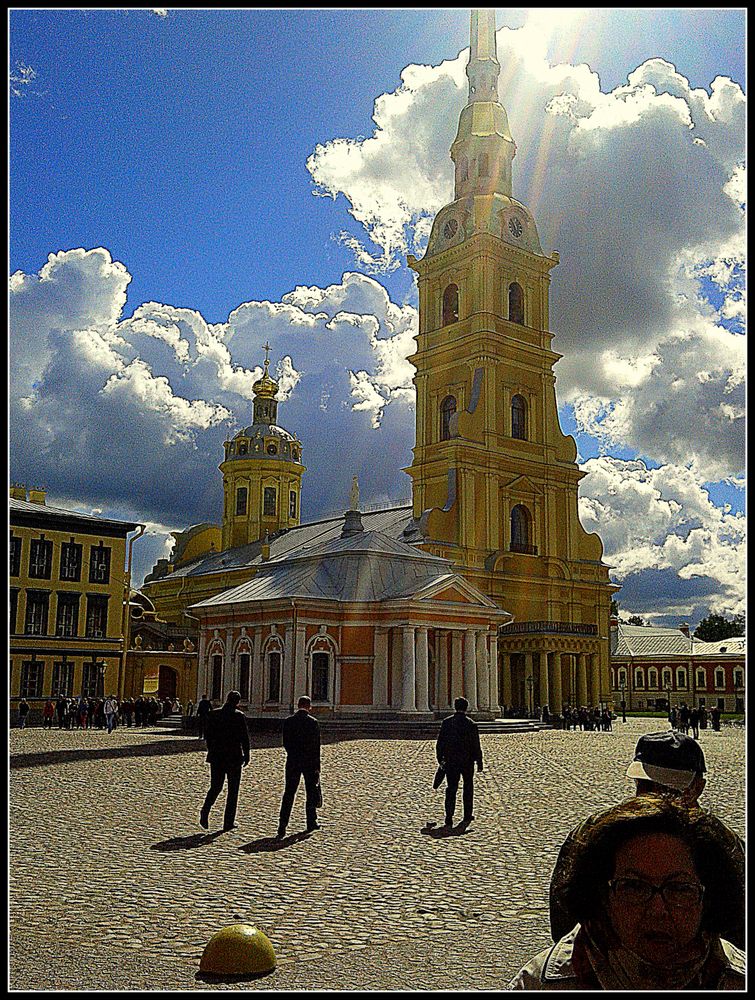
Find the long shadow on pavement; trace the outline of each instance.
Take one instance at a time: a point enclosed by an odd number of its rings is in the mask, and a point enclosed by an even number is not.
[[[191,849],[199,847],[212,842],[218,837],[222,835],[223,831],[221,830],[211,834],[197,834],[181,837],[174,837],[164,841],[151,845],[151,850],[163,852]]]
[[[289,847],[298,842],[308,839],[312,836],[311,832],[304,831],[299,833],[290,835],[278,841],[275,837],[261,838],[238,848],[246,854],[269,852],[274,852]]]
[[[166,738],[158,742],[128,746],[83,748],[54,750],[32,753],[12,754],[10,760],[10,768],[15,769],[71,763],[80,761],[103,760],[132,757],[163,756],[176,754],[206,752],[206,746],[196,738],[186,737]],[[251,740],[252,750],[276,747],[280,746],[280,740],[256,737]]]
[[[433,822],[428,822],[420,831],[421,834],[437,840],[466,835],[470,824],[462,822],[455,827],[443,826],[438,826]]]

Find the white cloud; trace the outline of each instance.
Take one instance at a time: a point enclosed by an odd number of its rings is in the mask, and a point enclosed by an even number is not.
[[[500,91],[518,149],[514,167],[514,194],[533,209],[546,252],[557,247],[562,258],[550,285],[554,348],[564,355],[557,368],[559,401],[603,415],[599,424],[582,423],[611,446],[623,445],[662,462],[692,463],[702,477],[712,480],[739,473],[743,466],[743,421],[730,419],[742,405],[725,397],[743,364],[744,344],[738,336],[744,314],[744,173],[745,97],[737,83],[718,76],[708,89],[691,87],[687,78],[665,59],[652,58],[627,75],[627,83],[603,94],[598,76],[586,66],[549,65],[541,20],[534,16],[523,29],[499,29]],[[318,193],[344,197],[363,234],[340,234],[363,266],[390,269],[427,237],[429,218],[453,197],[453,169],[448,152],[466,95],[466,51],[438,67],[408,66],[398,89],[375,100],[373,135],[364,139],[336,139],[318,146],[307,162]],[[710,280],[724,296],[718,310],[702,294],[701,279]],[[712,377],[704,386],[695,379],[701,354]]]
[[[263,344],[271,343],[271,370],[279,381],[279,423],[300,435],[309,472],[304,487],[305,517],[347,499],[352,474],[357,473],[367,493],[406,497],[410,483],[400,469],[410,463],[413,438],[413,368],[404,359],[414,348],[417,315],[413,307],[396,305],[374,279],[351,272],[326,289],[299,285],[279,302],[247,302],[232,311],[226,323],[208,324],[198,311],[152,302],[141,304],[129,319],[121,319],[130,273],[103,249],[53,253],[38,275],[15,274],[11,280],[12,358],[12,463],[21,478],[43,479],[50,490],[90,496],[103,507],[131,503],[138,492],[140,517],[165,518],[184,524],[221,517],[221,477],[217,471],[224,437],[252,421],[253,384],[262,374]],[[388,402],[396,413],[386,420]]]
[[[645,575],[644,607],[623,604],[623,591],[617,595],[623,609],[646,611],[650,606],[656,614],[682,614],[701,617],[707,607],[716,612],[737,613],[744,610],[746,520],[743,514],[715,506],[690,469],[671,464],[653,470],[640,461],[624,461],[606,456],[586,461],[581,468],[587,473],[580,484],[580,516],[587,531],[597,531],[604,542],[606,562],[612,566],[612,577],[623,585],[631,600],[638,599],[637,579]],[[647,586],[650,572],[658,582],[656,591]]]

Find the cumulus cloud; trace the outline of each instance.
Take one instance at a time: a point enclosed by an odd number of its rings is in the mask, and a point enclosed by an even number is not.
[[[149,301],[137,307],[130,318],[121,319],[131,274],[103,248],[53,253],[38,274],[16,273],[10,278],[12,467],[17,478],[44,482],[51,491],[89,497],[100,506],[122,508],[138,498],[139,518],[166,519],[180,525],[220,519],[222,504],[221,478],[217,470],[224,438],[252,421],[253,383],[262,376],[263,344],[271,345],[272,370],[279,382],[279,423],[301,436],[307,468],[303,506],[305,517],[347,505],[352,474],[359,475],[364,495],[377,499],[406,498],[410,481],[400,470],[410,463],[414,429],[412,367],[406,361],[417,325],[416,309],[393,303],[385,289],[369,276],[349,272],[328,288],[298,285],[279,302],[245,302],[232,311],[226,323],[208,324],[198,311]]]
[[[551,313],[555,348],[565,356],[557,368],[559,401],[575,406],[581,427],[612,445],[624,445],[657,461],[690,463],[706,481],[740,473],[743,466],[743,423],[740,373],[743,365],[744,263],[744,171],[745,97],[738,84],[719,76],[707,88],[694,88],[679,70],[663,58],[650,59],[628,75],[626,83],[604,94],[597,74],[584,65],[548,64],[543,33],[533,22],[520,29],[499,29],[500,88],[518,150],[514,166],[514,194],[533,209],[546,252],[557,247],[562,257],[551,284]],[[373,135],[363,139],[338,139],[318,146],[307,161],[318,194],[345,199],[363,234],[341,234],[361,264],[389,270],[426,239],[430,218],[453,197],[453,169],[448,152],[466,95],[466,51],[438,67],[410,66],[403,71],[398,89],[375,100]],[[702,291],[705,279],[720,292],[720,305]]]
[[[582,467],[586,474],[580,485],[580,517],[587,531],[597,531],[605,544],[605,560],[612,568],[611,577],[623,586],[617,597],[623,610],[660,616],[675,615],[697,620],[710,610],[728,614],[744,612],[746,516],[715,505],[690,469],[670,464],[653,470],[640,461],[625,461],[606,456],[586,461]]]

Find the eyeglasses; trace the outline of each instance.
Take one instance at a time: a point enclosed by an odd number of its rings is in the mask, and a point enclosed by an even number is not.
[[[626,877],[609,881],[608,885],[618,902],[630,906],[646,906],[656,894],[660,895],[666,905],[672,908],[681,908],[698,905],[701,901],[704,893],[704,886],[700,884],[680,881],[669,881],[657,886],[640,879]]]

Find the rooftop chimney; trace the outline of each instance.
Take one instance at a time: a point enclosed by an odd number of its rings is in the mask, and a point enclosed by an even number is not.
[[[679,626],[679,629],[686,638],[690,638],[690,631],[689,624],[685,623],[681,623]]]
[[[46,499],[46,490],[38,488],[29,488],[28,502],[36,504],[45,505]]]
[[[26,501],[27,497],[26,487],[22,484],[12,484],[10,487],[10,498],[23,501]]]
[[[618,615],[612,614],[609,618],[609,626],[612,628],[617,628],[619,623]]]

